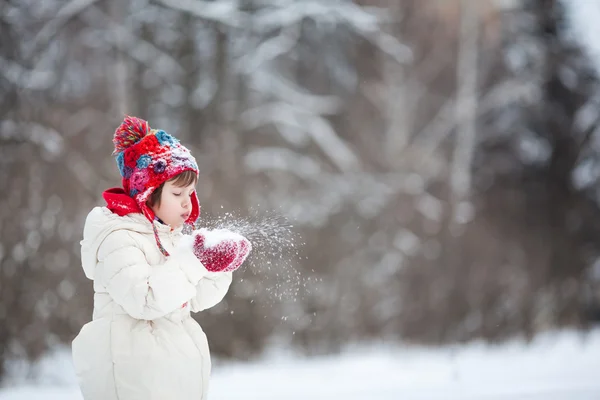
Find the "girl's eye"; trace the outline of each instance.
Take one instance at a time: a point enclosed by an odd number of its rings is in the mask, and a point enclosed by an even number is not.
[[[173,193],[175,197],[176,196],[180,196],[182,194],[180,193]]]

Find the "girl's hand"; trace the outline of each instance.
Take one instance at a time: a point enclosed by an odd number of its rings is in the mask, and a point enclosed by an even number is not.
[[[192,235],[194,236],[193,249],[194,253],[208,271],[215,272],[224,272],[235,271],[240,267],[247,257],[252,247],[249,241],[241,235],[225,229],[220,229],[211,231],[204,229],[193,231]]]
[[[238,248],[236,257],[232,264],[223,271],[234,271],[238,269],[243,263],[246,259],[252,249],[252,246],[249,240],[244,237],[240,235],[239,241],[237,242]]]

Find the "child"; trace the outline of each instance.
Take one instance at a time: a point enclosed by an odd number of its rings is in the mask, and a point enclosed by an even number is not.
[[[183,224],[193,224],[199,216],[200,209],[195,190],[199,171],[194,157],[175,138],[164,131],[151,129],[146,121],[127,116],[114,135],[115,152],[123,187],[106,190],[103,196],[108,206],[94,208],[86,219],[81,246],[82,266],[87,277],[93,281],[94,293],[93,320],[84,325],[72,346],[74,363],[84,400],[195,400],[206,399],[211,365],[207,339],[202,329],[189,313],[211,308],[223,299],[232,281],[232,272],[241,266],[251,250],[250,242],[242,236],[226,230],[213,231],[197,230],[190,235],[182,235]]]

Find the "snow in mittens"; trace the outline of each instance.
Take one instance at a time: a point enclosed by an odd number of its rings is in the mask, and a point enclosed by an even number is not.
[[[227,229],[218,229],[210,230],[203,228],[198,231],[204,235],[205,240],[204,243],[204,247],[208,249],[212,248],[225,241],[238,242],[243,240],[243,236],[237,233]]]

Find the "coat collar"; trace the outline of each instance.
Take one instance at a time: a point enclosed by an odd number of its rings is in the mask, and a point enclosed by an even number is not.
[[[107,209],[121,217],[127,216],[148,226],[152,231],[152,225],[154,225],[159,232],[164,233],[172,232],[177,233],[182,231],[183,227],[172,229],[171,226],[167,225],[156,219],[151,222],[143,215],[136,201],[132,197],[128,196],[122,188],[113,188],[103,191],[103,197],[107,204]]]

